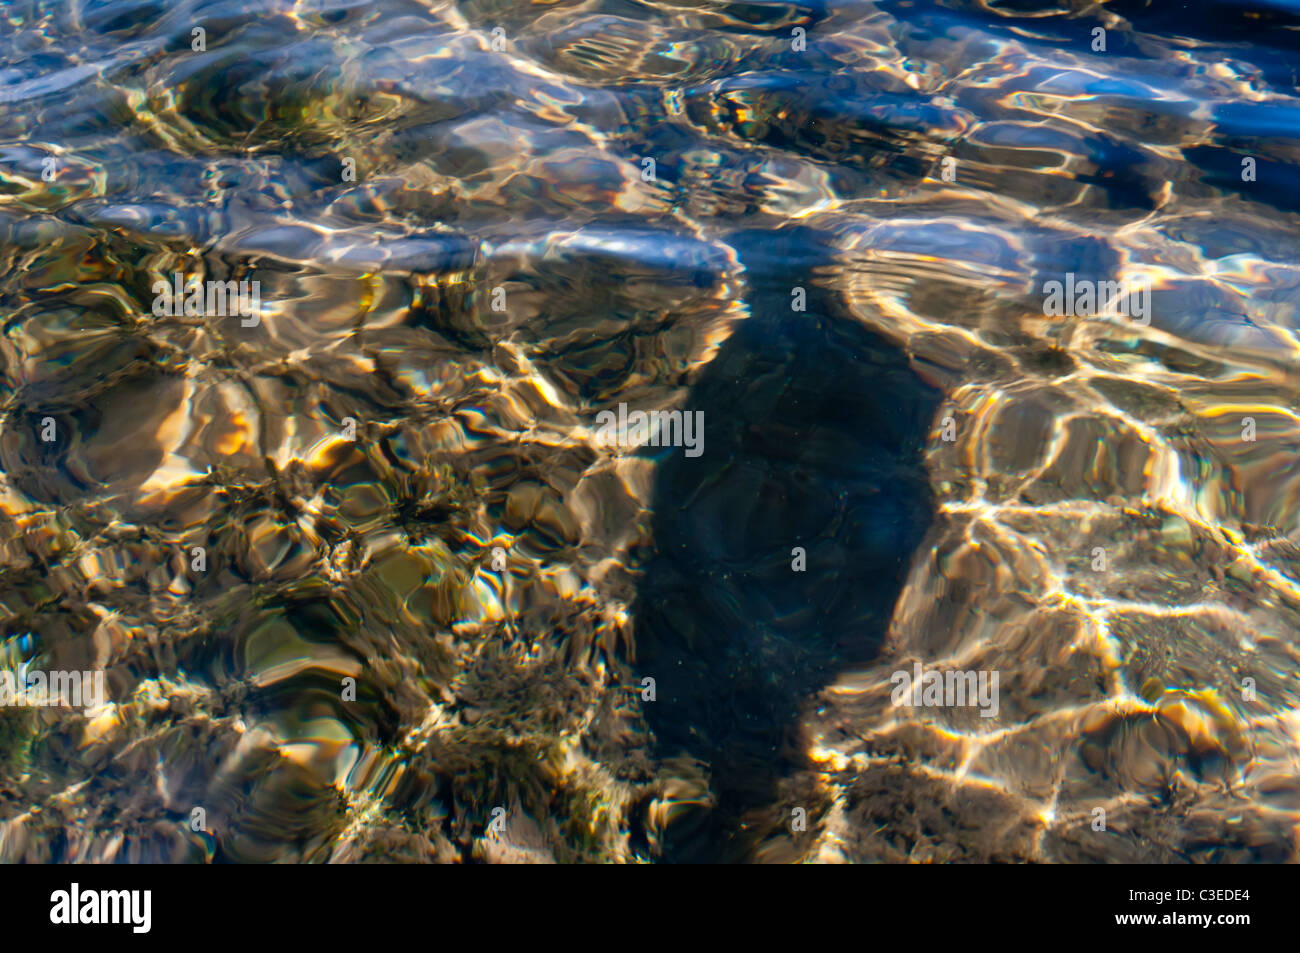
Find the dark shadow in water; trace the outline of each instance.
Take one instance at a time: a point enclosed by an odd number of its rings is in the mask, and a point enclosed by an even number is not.
[[[692,390],[686,408],[704,412],[704,453],[692,459],[681,448],[665,451],[653,493],[655,552],[643,578],[636,607],[637,675],[656,677],[657,700],[644,705],[663,757],[686,753],[708,764],[716,806],[671,824],[664,859],[683,862],[743,860],[753,846],[740,825],[745,812],[774,803],[780,778],[799,767],[801,756],[789,740],[801,705],[840,671],[877,655],[914,550],[932,521],[933,507],[920,453],[941,395],[916,377],[900,351],[837,310],[833,295],[814,286],[814,269],[830,263],[831,251],[817,233],[805,228],[740,233],[729,238],[747,269],[752,315],[727,342]],[[794,287],[806,289],[807,311],[791,311]],[[806,570],[794,571],[794,547],[806,550]]]

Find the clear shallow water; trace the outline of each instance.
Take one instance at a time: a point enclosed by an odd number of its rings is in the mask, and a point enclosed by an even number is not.
[[[878,860],[1231,861],[1295,859],[1300,798],[1296,663],[1300,584],[1297,371],[1300,8],[1284,3],[1177,5],[638,3],[117,3],[0,6],[0,471],[0,631],[6,665],[106,672],[111,704],[90,710],[0,708],[0,859],[14,860]],[[999,709],[894,707],[891,674],[914,666],[999,672]],[[1151,281],[1150,321],[1048,316],[1043,286],[1070,273],[1085,281]],[[260,281],[260,318],[155,313],[153,284],[176,274]],[[610,446],[597,415],[619,406],[704,412],[704,450]]]

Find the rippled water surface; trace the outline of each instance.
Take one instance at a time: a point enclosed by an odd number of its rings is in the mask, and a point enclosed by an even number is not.
[[[104,705],[0,707],[0,861],[1295,861],[1300,820],[1300,89],[1300,5],[1286,0],[1184,3],[522,0],[8,0],[0,20],[0,668],[107,672]],[[997,672],[997,708],[894,705],[892,674]],[[1147,317],[1050,314],[1044,291],[1068,279],[1149,284]],[[257,281],[257,314],[157,308],[157,282]],[[639,410],[702,414],[697,446],[657,446],[602,423]]]

